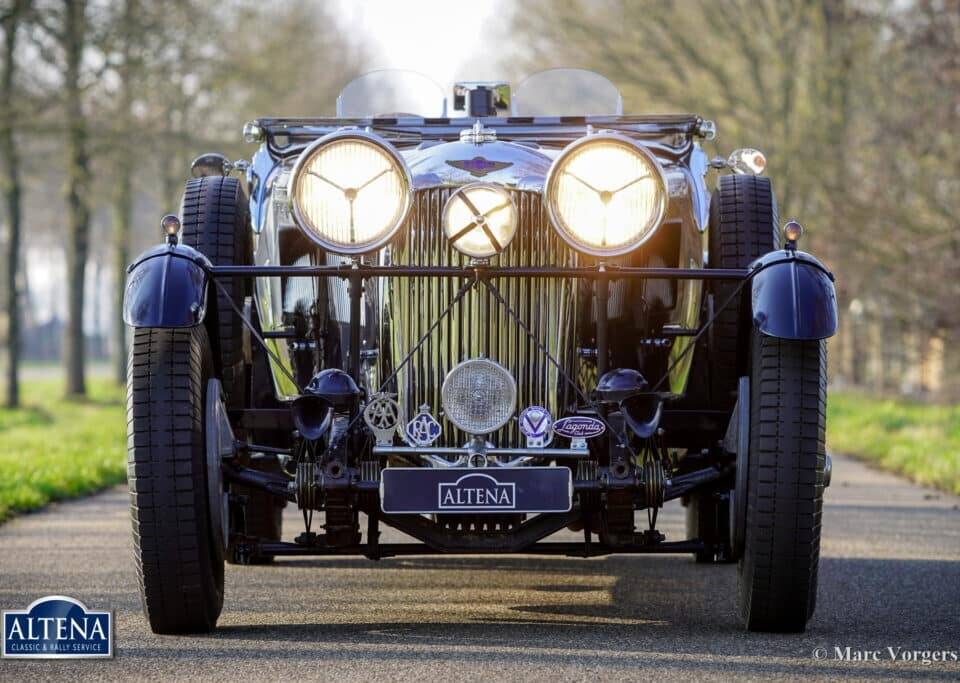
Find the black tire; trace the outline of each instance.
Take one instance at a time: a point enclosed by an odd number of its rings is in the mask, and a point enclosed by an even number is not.
[[[712,196],[709,235],[709,264],[711,268],[743,268],[759,257],[779,247],[778,209],[770,180],[765,177],[746,175],[724,175],[719,178],[718,190]],[[711,402],[714,409],[730,410],[735,403],[738,379],[740,375],[738,349],[749,340],[740,339],[741,301],[736,300],[720,313],[711,330],[711,344],[709,350],[709,369]],[[714,308],[719,309],[737,287],[736,283],[715,282],[711,287]]]
[[[203,253],[216,265],[246,265],[252,263],[251,231],[247,198],[238,179],[220,176],[206,176],[187,180],[181,206],[182,242]],[[244,408],[247,401],[247,384],[243,369],[243,323],[230,304],[226,295],[217,288],[217,316],[209,324],[210,333],[217,336],[222,372],[222,383],[229,407]],[[282,504],[278,509],[274,497],[249,487],[235,486],[234,492],[247,498],[244,515],[247,534],[276,541],[281,539]],[[248,279],[235,278],[221,281],[233,301],[240,309],[251,289]],[[248,558],[248,563],[267,563],[272,558]],[[231,553],[227,559],[232,563],[234,558]]]
[[[699,538],[712,548],[694,553],[694,557],[697,563],[727,563],[731,561],[732,551],[730,547],[730,496],[720,491],[709,491],[691,495],[685,506],[687,538]]]
[[[251,233],[248,204],[245,193],[238,179],[220,176],[206,176],[187,180],[181,206],[181,242],[200,251],[215,265],[249,265],[252,261]],[[222,384],[228,407],[244,407],[247,391],[243,368],[243,322],[230,305],[227,298],[219,289],[214,287],[217,293],[216,319],[208,318],[208,327],[211,337],[215,339],[214,348],[219,350],[219,362]],[[245,297],[250,293],[250,281],[242,278],[234,278],[221,281],[233,301],[242,309]]]
[[[738,605],[747,629],[757,631],[802,632],[815,609],[818,573],[825,458],[826,387],[826,346],[824,341],[793,341],[776,339],[754,332],[751,357],[751,418],[744,551],[739,566]]]
[[[154,633],[208,633],[214,629],[223,604],[224,584],[224,562],[222,546],[214,541],[209,519],[204,421],[206,384],[214,371],[206,328],[200,326],[189,329],[135,329],[128,367],[128,469],[135,558],[143,610]]]

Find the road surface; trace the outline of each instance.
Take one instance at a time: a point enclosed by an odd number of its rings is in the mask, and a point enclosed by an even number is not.
[[[132,564],[127,495],[121,488],[15,519],[0,528],[0,608],[19,610],[41,595],[62,594],[78,598],[91,608],[116,610],[116,657],[112,660],[0,660],[0,679],[23,681],[36,677],[241,680],[315,678],[343,680],[533,680],[797,678],[861,678],[958,679],[960,664],[891,660],[887,649],[960,652],[960,499],[911,485],[845,458],[837,458],[825,511],[818,611],[804,636],[744,633],[734,612],[736,566],[696,566],[688,556],[617,556],[590,560],[530,557],[432,557],[383,560],[378,564],[361,559],[285,559],[270,567],[227,567],[227,597],[217,634],[205,637],[160,637],[150,634],[140,611]],[[682,510],[670,505],[660,527],[673,539],[682,532]],[[847,661],[836,657],[846,649],[880,651],[877,662]],[[288,531],[297,522],[291,510]]]

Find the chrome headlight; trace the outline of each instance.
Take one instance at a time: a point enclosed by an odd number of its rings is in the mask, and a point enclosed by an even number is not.
[[[293,169],[290,188],[292,211],[297,224],[313,240],[329,251],[341,254],[360,254],[375,250],[389,241],[403,222],[412,204],[412,184],[408,167],[394,149],[373,134],[354,130],[333,132],[319,139],[304,150]]]
[[[474,258],[489,258],[501,252],[515,237],[517,226],[517,209],[511,195],[501,187],[483,183],[472,183],[462,187],[450,196],[443,208],[442,222],[444,233],[456,250]]]
[[[485,359],[471,359],[458,364],[449,372],[444,381],[441,392],[442,406],[446,417],[461,430],[474,435],[484,435],[498,430],[508,422],[514,413],[516,398],[516,383],[509,371],[495,362]]]
[[[652,235],[665,216],[668,199],[666,179],[659,164],[643,146],[628,137],[613,133],[601,133],[582,138],[566,148],[552,165],[546,182],[545,197],[551,222],[565,241],[578,251],[600,257],[621,255],[637,248]]]

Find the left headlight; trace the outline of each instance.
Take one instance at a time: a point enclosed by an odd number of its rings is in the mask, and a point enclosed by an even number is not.
[[[296,222],[309,237],[329,251],[341,254],[363,254],[381,247],[391,239],[404,220],[412,204],[411,179],[407,166],[393,148],[374,135],[360,131],[337,131],[319,139],[304,150],[293,169],[290,187],[292,210]]]
[[[580,139],[566,148],[551,166],[545,187],[546,203],[551,221],[561,236],[575,249],[587,254],[602,257],[622,255],[637,248],[652,235],[665,216],[668,199],[666,180],[659,164],[643,146],[628,137],[614,133],[598,133]]]

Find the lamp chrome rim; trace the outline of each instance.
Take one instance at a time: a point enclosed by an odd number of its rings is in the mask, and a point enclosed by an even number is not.
[[[456,251],[470,258],[488,259],[503,253],[516,237],[519,226],[519,212],[512,193],[501,185],[484,182],[471,182],[456,189],[445,202],[441,210],[441,228],[446,239]],[[513,231],[509,242],[498,251],[483,255],[471,254],[457,247],[457,242],[451,241],[447,231],[447,210],[453,200],[471,189],[482,189],[494,191],[504,197],[509,203],[513,218]]]
[[[314,141],[301,152],[294,165],[291,173],[288,194],[289,209],[298,228],[311,240],[329,252],[342,255],[361,255],[370,253],[387,245],[394,237],[409,215],[414,202],[413,178],[410,169],[401,155],[388,143],[379,136],[367,131],[356,129],[342,129],[328,134]],[[303,216],[296,198],[296,190],[300,176],[311,157],[321,148],[335,142],[349,139],[360,140],[377,147],[390,157],[405,184],[404,203],[396,221],[382,237],[371,243],[351,247],[327,240],[308,227],[311,223]]]
[[[482,436],[495,432],[507,425],[516,411],[517,391],[517,385],[515,379],[508,369],[492,360],[484,358],[473,358],[461,362],[456,365],[447,373],[441,386],[441,404],[444,411],[444,416],[460,430],[472,435]],[[495,368],[508,378],[509,394],[509,416],[498,425],[490,429],[478,431],[462,424],[447,410],[445,397],[447,384],[453,374],[465,366],[473,364],[483,364]]]
[[[647,148],[635,140],[622,134],[608,131],[586,135],[575,141],[562,150],[550,167],[544,185],[544,198],[550,223],[559,236],[573,249],[584,254],[597,257],[615,257],[630,253],[640,247],[652,237],[663,223],[667,212],[669,197],[667,178],[661,164]],[[574,239],[563,220],[558,214],[554,199],[555,193],[554,188],[558,178],[557,171],[572,154],[584,147],[599,143],[612,143],[627,147],[637,152],[646,159],[658,182],[658,193],[659,199],[656,213],[648,228],[643,233],[638,240],[619,247],[608,249],[600,249],[583,244]]]

